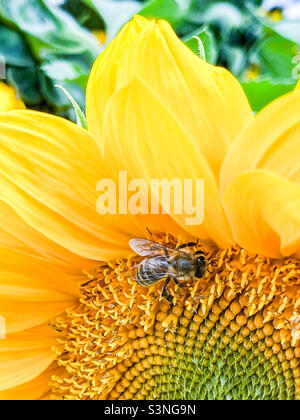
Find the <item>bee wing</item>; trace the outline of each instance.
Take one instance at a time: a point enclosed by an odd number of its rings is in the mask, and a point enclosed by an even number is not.
[[[170,266],[166,258],[163,261],[156,258],[147,258],[147,269],[156,274],[158,280],[163,278],[166,277],[170,276],[174,278],[180,277],[180,275],[170,270]],[[134,279],[136,278],[136,274],[141,262],[131,267],[125,274],[127,278]]]
[[[174,252],[174,250],[168,248],[156,242],[150,240],[139,238],[134,238],[129,241],[129,245],[133,251],[137,253],[138,255],[147,257],[151,256],[160,255],[164,255],[167,251]]]

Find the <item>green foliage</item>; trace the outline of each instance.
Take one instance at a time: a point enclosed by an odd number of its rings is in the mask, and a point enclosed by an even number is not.
[[[144,5],[140,12],[140,14],[148,18],[161,18],[169,21],[172,26],[176,29],[181,23],[188,19],[188,17],[192,10],[193,0],[179,0],[148,0]]]
[[[190,34],[186,37],[182,39],[188,47],[196,54],[207,61],[212,64],[216,64],[218,59],[219,51],[215,36],[213,32],[209,28],[205,27]],[[199,47],[201,48],[199,52]],[[200,41],[200,47],[199,45]]]
[[[83,128],[87,129],[87,124],[85,116],[79,105],[76,101],[65,88],[59,85],[56,85],[54,86],[60,88],[70,101],[76,114],[76,120],[77,124],[81,126]]]
[[[90,70],[95,59],[105,46],[100,45],[93,34],[94,30],[105,30],[107,43],[112,40],[123,25],[137,13],[150,18],[162,18],[168,20],[182,39],[190,49],[210,63],[225,66],[239,79],[255,112],[277,97],[291,90],[300,76],[300,22],[283,20],[275,21],[269,13],[261,11],[262,0],[243,1],[183,0],[66,0],[61,7],[53,6],[50,0],[0,0],[0,55],[4,56],[7,64],[7,81],[15,86],[27,106],[46,110],[76,120],[76,116],[68,98],[55,85],[63,85],[83,110],[85,105],[85,90]]]
[[[103,20],[106,31],[107,40],[110,41],[115,37],[121,28],[127,21],[131,19],[133,15],[140,12],[141,6],[139,2],[131,0],[122,1],[104,0],[82,0],[85,4],[95,11]]]
[[[5,58],[7,65],[7,72],[8,82],[12,84],[17,88],[20,95],[26,104],[48,109],[52,112],[74,118],[73,109],[65,95],[54,87],[57,82],[68,89],[80,104],[84,108],[85,96],[85,89],[89,72],[94,61],[101,50],[100,45],[92,34],[80,25],[71,15],[43,0],[0,0],[0,37],[1,43],[0,52]]]
[[[257,112],[263,108],[269,103],[278,97],[290,92],[294,89],[295,85],[295,81],[290,81],[283,79],[273,79],[270,77],[259,77],[255,79],[250,81],[243,81],[242,85],[251,105],[252,109]]]

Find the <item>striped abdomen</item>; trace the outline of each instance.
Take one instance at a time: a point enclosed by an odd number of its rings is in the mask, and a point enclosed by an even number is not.
[[[156,283],[166,277],[168,272],[169,265],[169,261],[167,257],[159,256],[155,256],[148,258],[144,259],[138,266],[136,274],[135,279],[140,285],[145,286],[149,286]]]

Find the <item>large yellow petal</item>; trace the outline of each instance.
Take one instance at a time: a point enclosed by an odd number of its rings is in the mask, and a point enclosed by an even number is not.
[[[99,260],[117,255],[121,244],[127,243],[126,229],[130,231],[130,225],[125,228],[119,225],[118,229],[111,230],[109,226],[105,225],[101,216],[96,212],[96,204],[98,196],[96,189],[98,181],[107,175],[102,172],[103,165],[98,146],[88,132],[61,118],[33,111],[12,111],[0,114],[0,199],[13,209],[26,223],[47,238],[73,253],[85,258]]]
[[[7,248],[18,251],[24,254],[38,257],[43,260],[47,261],[60,266],[67,272],[80,275],[83,269],[90,269],[95,267],[99,263],[82,258],[50,240],[27,224],[17,214],[14,210],[2,201],[0,201],[0,247]]]
[[[252,113],[244,93],[238,82],[227,70],[213,66],[205,62],[190,51],[176,36],[168,23],[161,21],[142,21],[138,18],[128,25],[117,38],[110,50],[100,56],[90,77],[87,98],[87,115],[89,127],[99,141],[103,144],[102,132],[103,116],[105,107],[108,99],[107,88],[103,91],[103,86],[109,86],[109,95],[130,83],[134,78],[138,77],[168,110],[187,133],[191,141],[198,147],[217,180],[220,166],[228,147],[237,135],[252,119]],[[128,40],[127,33],[130,29],[134,35]],[[107,142],[106,147],[111,147],[111,143]],[[138,26],[139,30],[133,30]]]
[[[221,190],[223,193],[236,177],[244,171],[257,168],[264,169],[277,174],[300,185],[300,91],[300,89],[276,100],[259,113],[254,120],[235,141],[230,148],[227,154],[222,167],[220,178]]]
[[[219,246],[225,246],[231,243],[231,233],[220,200],[218,188],[213,172],[207,163],[199,149],[191,138],[189,133],[168,108],[155,97],[148,87],[138,80],[135,80],[127,87],[120,91],[112,98],[105,114],[104,133],[104,140],[110,143],[110,147],[105,149],[105,160],[111,167],[112,178],[116,178],[119,171],[128,170],[128,178],[136,178],[146,180],[149,187],[152,179],[180,180],[183,189],[184,180],[192,179],[195,187],[196,179],[203,179],[205,192],[204,203],[198,203],[204,206],[205,215],[203,223],[189,226],[186,222],[187,214],[172,215],[173,220],[186,231],[193,235],[214,240]],[[156,215],[153,219],[161,220],[161,230],[167,231],[167,227],[161,215]],[[141,215],[139,221],[145,226],[152,227],[150,220]]]
[[[76,302],[79,295],[77,286],[71,277],[67,276],[62,270],[51,264],[34,257],[28,256],[15,251],[0,247],[0,316],[5,319],[6,331],[8,334],[26,329],[40,324],[59,314],[69,307],[72,307]]]
[[[43,399],[49,395],[51,383],[51,379],[53,375],[59,374],[62,368],[58,367],[56,362],[53,362],[43,373],[39,375],[35,378],[30,381],[26,382],[22,384],[6,390],[0,391],[0,400],[36,400]]]
[[[24,109],[25,107],[24,103],[17,96],[17,94],[14,88],[9,86],[2,82],[0,82],[0,111],[9,111],[15,109]]]
[[[86,94],[86,111],[89,130],[93,133],[98,140],[102,147],[102,141],[103,117],[108,100],[115,91],[116,87],[119,67],[121,58],[125,54],[127,49],[134,41],[147,22],[146,18],[136,17],[133,21],[126,24],[120,33],[108,46],[96,61],[91,71]]]
[[[277,258],[294,254],[300,255],[300,186],[292,182],[286,180],[279,176],[266,171],[257,169],[243,173],[236,178],[226,191],[224,195],[224,202],[228,217],[233,231],[234,237],[238,244],[250,251],[271,257]]]
[[[21,333],[9,335],[5,340],[0,340],[0,391],[8,390],[26,383],[33,380],[43,373],[51,364],[55,358],[55,354],[51,349],[56,343],[57,333],[49,327],[45,326],[40,327],[25,331]],[[5,394],[0,393],[1,400]]]

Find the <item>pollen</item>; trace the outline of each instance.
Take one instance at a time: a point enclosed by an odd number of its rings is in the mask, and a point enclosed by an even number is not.
[[[214,249],[206,244],[198,244],[195,249],[204,249],[210,267],[203,279],[192,279],[183,287],[170,282],[169,289],[174,301],[170,303],[161,297],[162,282],[148,287],[141,286],[126,275],[129,269],[140,261],[140,257],[115,260],[90,273],[85,273],[87,281],[82,284],[80,302],[54,321],[55,327],[61,334],[55,349],[58,365],[64,368],[61,375],[52,378],[52,398],[65,400],[130,399],[138,400],[147,399],[167,400],[224,399],[276,399],[289,400],[300,399],[300,261],[292,258],[273,260],[250,253],[236,246],[225,250]],[[160,238],[161,242],[173,247],[179,242],[168,235]]]

